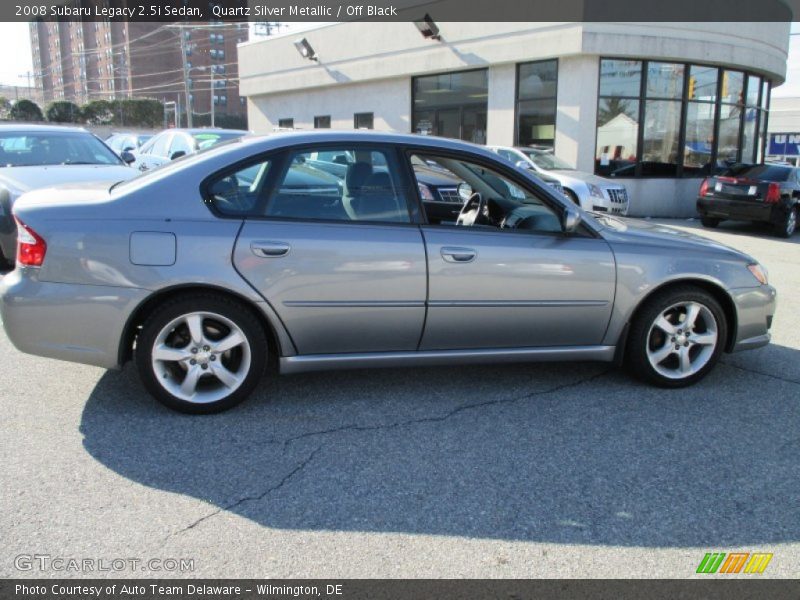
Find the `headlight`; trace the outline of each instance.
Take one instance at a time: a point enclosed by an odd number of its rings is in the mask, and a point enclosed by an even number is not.
[[[590,192],[590,195],[597,198],[604,199],[604,196],[601,189],[596,185],[592,184],[587,184]]]
[[[427,185],[418,182],[418,185],[420,196],[423,201],[433,201],[434,197],[430,189]]]
[[[754,263],[747,266],[748,269],[758,282],[764,285],[768,285],[768,273],[767,269],[758,263]]]

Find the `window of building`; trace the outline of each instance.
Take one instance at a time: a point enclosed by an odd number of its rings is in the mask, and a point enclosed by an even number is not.
[[[487,108],[488,98],[488,73],[486,69],[455,72],[412,78],[412,132],[423,135],[434,135],[464,140],[482,144],[486,143]]]
[[[635,61],[616,59],[601,59],[597,130],[596,173],[606,176],[633,177],[699,177],[724,170],[738,162],[757,162],[763,159],[768,108],[769,83],[756,75],[709,66],[653,61]]]
[[[374,123],[374,117],[373,113],[369,112],[370,113],[354,113],[354,129],[373,129]]]
[[[294,127],[294,119],[292,118],[283,118],[278,120],[278,125],[280,128],[293,129]]]
[[[517,127],[516,136],[518,145],[528,146],[533,145],[554,148],[556,116],[558,65],[557,59],[517,65]]]
[[[331,127],[331,118],[329,114],[325,116],[314,116],[314,129],[326,129]]]

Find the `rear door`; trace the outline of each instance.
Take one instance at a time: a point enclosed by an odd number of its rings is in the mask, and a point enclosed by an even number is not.
[[[409,191],[395,149],[384,146],[351,144],[305,148],[288,151],[261,171],[271,173],[258,209],[244,223],[234,250],[234,264],[242,276],[270,303],[286,327],[300,354],[316,354],[416,350],[423,328],[427,283],[425,250],[419,227],[413,222],[408,204]],[[324,150],[355,157],[340,177],[312,165],[311,156]],[[246,165],[241,180],[221,186],[238,195],[246,188],[260,195],[259,184],[252,184],[255,165]]]

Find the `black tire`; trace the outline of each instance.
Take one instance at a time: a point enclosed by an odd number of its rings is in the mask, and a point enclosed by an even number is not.
[[[721,220],[717,218],[705,217],[704,215],[701,219],[701,223],[703,227],[710,228],[716,228],[720,224]]]
[[[661,387],[676,388],[690,386],[702,379],[712,370],[723,351],[727,338],[727,323],[724,311],[715,297],[703,289],[690,285],[681,285],[664,290],[647,299],[638,311],[632,323],[626,348],[626,366],[633,375],[647,382]],[[698,303],[709,310],[716,322],[717,341],[705,364],[694,373],[678,379],[668,377],[657,371],[648,358],[648,350],[654,342],[653,336],[660,333],[664,338],[664,348],[672,345],[667,339],[669,335],[654,327],[655,319],[671,307],[684,302]],[[705,328],[702,322],[698,328]],[[697,346],[702,352],[703,346]]]
[[[257,385],[264,372],[268,357],[268,342],[264,328],[255,313],[243,303],[223,295],[209,292],[183,296],[167,301],[154,309],[144,323],[136,341],[135,358],[137,369],[144,386],[153,397],[168,408],[188,414],[208,414],[220,412],[231,408],[245,400]],[[231,393],[213,401],[202,403],[190,401],[179,397],[170,392],[159,381],[160,377],[170,378],[165,372],[170,370],[180,377],[179,363],[171,364],[158,374],[153,363],[153,352],[156,341],[169,325],[183,316],[198,312],[216,315],[228,320],[240,330],[249,346],[245,351],[238,347],[224,356],[220,353],[217,365],[209,363],[208,353],[204,353],[206,367],[222,366],[225,360],[230,358],[232,352],[247,352],[247,361],[239,357],[242,382]],[[217,328],[222,336],[226,336],[224,323],[207,316],[202,321],[203,327]],[[207,377],[211,370],[202,373],[200,381],[221,382],[215,378]],[[218,392],[223,395],[228,389],[220,384]],[[180,335],[176,326],[171,335]]]
[[[791,208],[781,220],[781,221],[774,226],[775,233],[778,237],[789,238],[795,233],[797,226],[798,211],[796,206]]]

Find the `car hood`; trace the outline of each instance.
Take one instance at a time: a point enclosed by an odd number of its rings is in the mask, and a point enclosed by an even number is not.
[[[593,174],[586,172],[574,170],[557,169],[555,170],[549,170],[546,172],[564,178],[568,178],[596,185],[600,187],[621,187],[621,184]]]
[[[699,250],[719,252],[725,254],[732,255],[755,262],[750,256],[736,249],[708,238],[650,221],[607,216],[600,213],[591,213],[604,228],[603,235],[608,242],[636,243],[657,246],[666,248],[673,247],[678,247],[682,248],[693,247]]]
[[[0,168],[0,184],[8,188],[15,196],[35,189],[69,183],[104,181],[102,182],[115,182],[130,179],[138,175],[138,171],[127,166],[113,165],[53,165],[49,166],[13,167]]]

